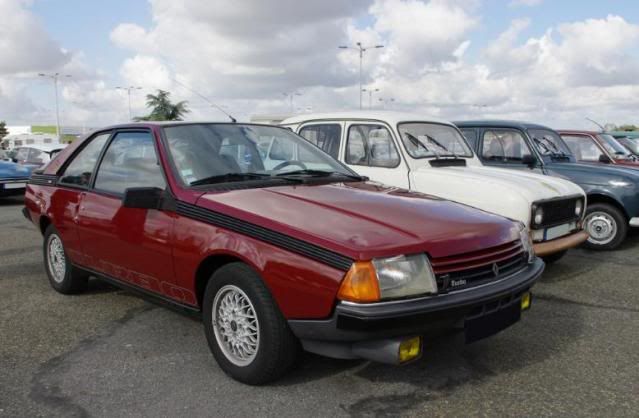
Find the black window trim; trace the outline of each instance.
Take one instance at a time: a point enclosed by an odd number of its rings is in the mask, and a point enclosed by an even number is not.
[[[524,142],[531,152],[531,156],[535,157],[537,166],[543,165],[543,159],[539,155],[536,148],[529,138],[527,132],[524,131],[518,128],[491,126],[489,127],[482,127],[479,131],[478,146],[477,153],[478,157],[483,164],[486,160],[487,161],[493,164],[511,165],[518,166],[523,166],[522,162],[498,162],[484,158],[483,152],[484,136],[487,131],[506,131],[517,132],[521,135]]]
[[[350,120],[348,123],[348,130],[347,128],[344,144],[344,164],[362,167],[383,168],[393,169],[399,167],[402,162],[402,155],[395,140],[393,132],[389,125],[381,121],[377,121],[373,120],[369,121]],[[389,132],[391,141],[398,157],[398,161],[396,165],[392,166],[388,166],[370,165],[369,161],[368,142],[368,137],[365,141],[365,147],[367,159],[367,164],[357,164],[348,162],[347,157],[350,133],[352,127],[358,125],[372,125],[383,126]]]
[[[125,194],[102,189],[95,188],[95,182],[97,178],[97,174],[102,163],[103,159],[111,144],[119,133],[146,133],[150,135],[155,151],[156,157],[165,185],[165,191],[170,187],[164,169],[160,156],[158,144],[152,130],[148,128],[121,128],[112,130],[111,134],[101,152],[96,163],[96,167],[92,174],[91,178],[89,182],[89,186],[87,190],[99,195],[117,198],[121,199]]]

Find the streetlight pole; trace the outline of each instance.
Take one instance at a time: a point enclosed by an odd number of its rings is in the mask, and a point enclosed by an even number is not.
[[[369,109],[372,109],[372,99],[373,93],[381,91],[380,90],[379,88],[373,89],[368,89],[364,88],[363,87],[362,92],[368,92],[369,96]]]
[[[380,98],[378,99],[382,104],[382,108],[385,109],[387,103],[391,103],[395,101],[395,99],[393,98],[387,98],[389,99],[384,98]]]
[[[128,105],[129,121],[133,120],[132,119],[131,100],[131,91],[134,90],[140,90],[143,88],[141,87],[135,86],[123,87],[119,87],[119,86],[115,88],[118,90],[123,90],[127,91],[128,99]]]
[[[296,91],[288,93],[284,92],[282,93],[284,96],[289,98],[290,102],[290,108],[292,113],[294,113],[294,105],[293,100],[294,96],[302,96],[302,94]]]
[[[68,78],[72,75],[62,75],[58,73],[48,74],[43,73],[39,73],[38,76],[43,77],[51,78],[53,80],[54,88],[55,100],[56,122],[56,133],[59,143],[61,139],[60,120],[59,110],[58,89],[58,81],[59,77],[64,77]]]
[[[361,110],[363,108],[362,101],[362,83],[363,85],[362,76],[362,64],[364,52],[365,52],[369,49],[374,49],[383,48],[385,45],[362,46],[361,42],[357,42],[356,47],[342,46],[337,47],[340,49],[351,49],[355,50],[359,52],[359,106]]]

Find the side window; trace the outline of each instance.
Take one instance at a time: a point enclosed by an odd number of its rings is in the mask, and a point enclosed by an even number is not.
[[[299,133],[300,135],[330,155],[334,158],[338,158],[341,134],[341,126],[338,124],[321,124],[319,125],[312,125],[303,127]]]
[[[92,174],[94,170],[101,151],[109,137],[111,133],[104,133],[93,138],[73,159],[64,172],[60,180],[61,183],[85,187],[88,187]]]
[[[400,158],[392,138],[391,134],[387,128],[381,125],[365,125],[350,125],[347,139],[346,160],[347,164],[372,166],[377,167],[396,167],[400,162]]]
[[[603,154],[600,149],[591,138],[578,136],[566,135],[562,135],[562,138],[566,143],[578,161],[599,161],[600,156]]]
[[[521,162],[524,156],[531,155],[531,150],[520,132],[512,130],[490,130],[483,133],[482,156],[488,160],[508,162]]]
[[[473,129],[461,129],[461,131],[464,136],[473,150],[476,150],[477,146],[477,132]]]
[[[103,158],[97,173],[94,189],[121,194],[128,188],[135,187],[152,187],[165,188],[165,183],[156,154],[153,139],[149,133],[137,132],[123,132],[117,134],[111,142]]]

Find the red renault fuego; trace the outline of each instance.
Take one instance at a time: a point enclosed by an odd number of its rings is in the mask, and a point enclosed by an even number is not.
[[[446,327],[464,325],[467,342],[491,335],[516,322],[531,303],[530,288],[543,271],[544,263],[534,257],[528,233],[521,224],[449,201],[371,183],[287,129],[261,125],[226,123],[142,123],[105,128],[72,145],[32,178],[27,187],[24,214],[44,234],[44,264],[52,287],[65,295],[85,289],[90,274],[120,286],[201,314],[209,346],[220,367],[233,378],[249,384],[265,383],[282,375],[293,364],[299,348],[335,358],[362,358],[399,365],[420,357],[423,339]]]

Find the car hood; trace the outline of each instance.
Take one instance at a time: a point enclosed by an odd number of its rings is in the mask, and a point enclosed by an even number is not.
[[[14,163],[5,161],[0,161],[0,179],[13,178],[29,178],[33,168]]]
[[[629,167],[606,165],[600,165],[585,163],[561,162],[553,162],[544,166],[551,173],[573,181],[580,184],[603,186],[609,186],[611,183],[627,181],[631,182],[639,186],[639,171],[633,168]]]
[[[298,238],[359,260],[413,253],[427,252],[432,257],[444,257],[478,250],[511,242],[519,237],[518,225],[504,218],[438,198],[395,188],[391,188],[371,182],[276,187],[208,193],[197,199],[197,205],[215,211]]]
[[[414,190],[431,194],[462,203],[520,221],[528,225],[530,221],[532,202],[566,196],[585,195],[584,191],[577,185],[570,181],[529,172],[480,166],[474,167],[441,167],[437,168],[425,167],[414,171],[411,178],[411,184]]]

